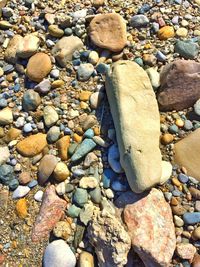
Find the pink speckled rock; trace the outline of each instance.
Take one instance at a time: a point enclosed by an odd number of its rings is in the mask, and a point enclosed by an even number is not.
[[[132,204],[126,206],[124,212],[124,220],[127,225],[132,242],[132,245],[135,251],[143,261],[146,267],[168,267],[172,257],[175,249],[176,244],[175,231],[172,216],[171,210],[169,204],[166,202],[162,192],[156,189],[152,189],[148,195]]]
[[[51,184],[46,190],[43,196],[41,207],[32,231],[32,241],[37,242],[48,236],[49,232],[53,229],[55,225],[61,218],[67,205],[66,201],[58,197],[55,190],[55,186]]]

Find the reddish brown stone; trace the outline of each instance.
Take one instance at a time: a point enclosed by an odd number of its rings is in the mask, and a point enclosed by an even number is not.
[[[180,110],[190,107],[200,98],[200,78],[199,74],[200,70],[200,63],[190,60],[177,60],[165,66],[162,70],[160,79],[161,85],[160,90],[158,94],[158,101],[161,111]]]
[[[175,231],[173,221],[171,210],[169,204],[166,202],[162,192],[156,189],[152,189],[148,195],[132,204],[126,206],[124,213],[124,219],[129,231],[132,241],[132,245],[135,251],[139,256],[142,260],[146,267],[153,267],[158,266],[167,267],[169,264],[173,255],[175,249],[176,243]]]
[[[0,265],[1,267],[4,262],[5,260],[5,255],[1,254],[0,255]]]
[[[200,255],[196,253],[193,259],[192,266],[193,267],[200,267]]]
[[[29,183],[31,181],[31,177],[30,172],[24,172],[20,173],[20,174],[18,178],[19,183],[23,185]]]
[[[37,242],[48,236],[49,232],[53,229],[57,222],[60,220],[64,213],[64,211],[67,205],[67,202],[56,195],[55,186],[51,184],[46,190],[44,194],[42,202],[39,213],[36,219],[32,232],[32,240],[33,242]]]

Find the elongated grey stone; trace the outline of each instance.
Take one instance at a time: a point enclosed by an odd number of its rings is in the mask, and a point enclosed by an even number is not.
[[[118,145],[120,153],[120,162],[126,174],[130,186],[133,191],[137,193],[144,191],[159,183],[160,183],[162,166],[161,161],[161,153],[159,148],[160,128],[160,121],[158,107],[155,95],[152,88],[149,78],[145,71],[134,62],[130,61],[118,61],[112,65],[112,66],[106,77],[106,90],[115,127],[116,131]]]

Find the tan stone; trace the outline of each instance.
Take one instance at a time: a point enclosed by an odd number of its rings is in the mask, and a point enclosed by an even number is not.
[[[14,64],[16,63],[17,59],[17,53],[16,55],[19,46],[22,41],[23,41],[23,37],[19,35],[14,35],[14,36],[10,41],[6,50],[5,49],[4,59],[8,62]]]
[[[19,153],[24,156],[27,157],[32,157],[42,152],[42,151],[45,147],[47,144],[46,138],[46,134],[38,133],[39,134],[32,135],[19,142],[16,147],[18,152]]]
[[[88,252],[84,251],[80,254],[79,260],[79,264],[78,267],[92,267],[96,266],[94,264],[94,258],[92,254]]]
[[[193,259],[195,254],[197,251],[197,249],[191,244],[179,243],[181,244],[177,244],[176,251],[176,252],[181,259],[186,259],[191,260]]]
[[[47,54],[40,52],[38,53],[37,53],[30,58],[28,62],[26,73],[29,78],[30,79],[36,82],[40,82],[41,81],[48,75],[51,70],[52,66],[50,57]]]
[[[200,182],[200,141],[199,143],[200,137],[200,129],[196,129],[193,133],[190,134],[185,138],[175,144],[174,149],[174,159],[177,164],[182,167],[182,166],[186,168],[187,170],[187,174],[199,180]]]
[[[114,13],[110,13],[108,14],[104,14],[96,15],[92,20],[89,26],[89,34],[92,41],[96,46],[110,50],[114,52],[118,52],[122,50],[126,45],[127,41],[126,32],[126,26],[125,22],[122,17],[118,14]]]
[[[59,182],[61,182],[65,180],[69,177],[70,173],[68,168],[66,164],[63,162],[58,162],[54,170],[53,175],[55,179]]]
[[[68,158],[68,150],[70,143],[70,136],[67,135],[63,137],[58,140],[56,144],[58,150],[58,154],[62,161],[63,160],[67,160]]]
[[[9,143],[10,141],[14,140],[21,134],[21,130],[20,130],[16,128],[10,128],[6,134],[5,137],[5,142]]]

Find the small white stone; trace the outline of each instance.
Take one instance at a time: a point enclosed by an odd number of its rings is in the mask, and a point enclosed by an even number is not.
[[[111,199],[114,198],[114,194],[112,190],[109,188],[105,190],[105,195],[106,193],[107,198]]]
[[[166,182],[170,177],[172,173],[172,167],[171,163],[166,161],[162,161],[162,173],[160,181],[160,184],[162,184]]]
[[[101,92],[94,92],[90,97],[90,104],[91,108],[95,109],[98,108],[99,105],[104,97],[104,94]]]
[[[97,52],[95,51],[91,51],[88,58],[89,63],[94,64],[92,65],[96,65],[97,64],[99,60],[99,56]]]
[[[22,198],[29,193],[30,189],[28,186],[24,186],[20,185],[14,190],[12,197],[14,199]]]
[[[6,163],[10,156],[10,154],[9,150],[7,146],[4,146],[0,147],[0,165],[4,164],[5,163]]]
[[[40,190],[37,192],[36,193],[34,196],[34,199],[39,202],[41,202],[43,197],[43,192],[44,191]]]
[[[79,186],[82,188],[87,189],[85,188],[89,188],[93,189],[91,188],[96,188],[96,187],[98,184],[98,182],[96,178],[94,177],[82,177],[79,183]]]

